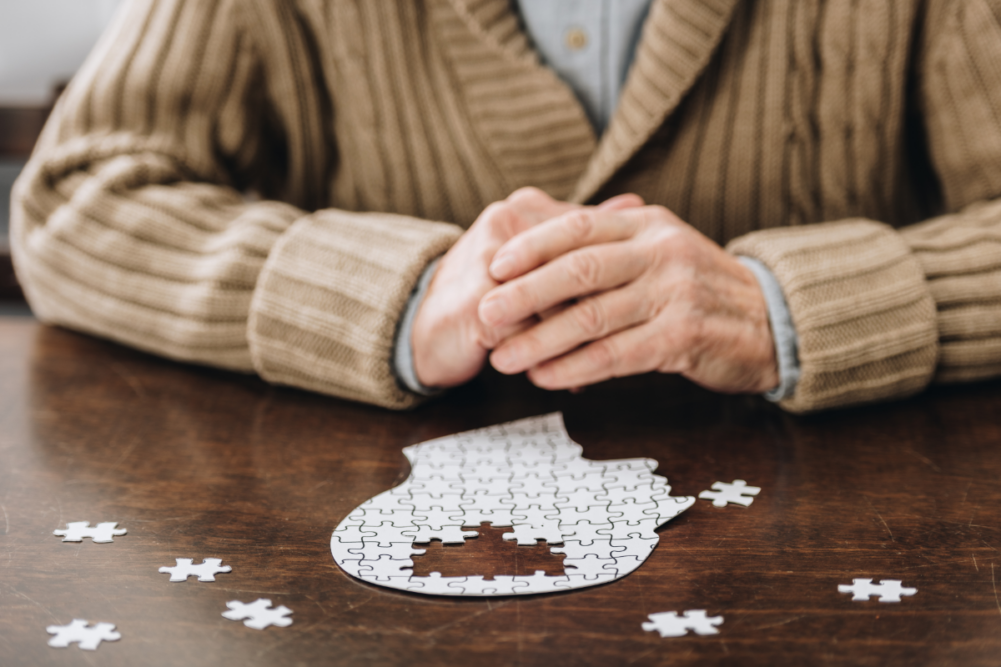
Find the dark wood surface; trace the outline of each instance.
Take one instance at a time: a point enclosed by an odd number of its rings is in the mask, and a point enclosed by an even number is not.
[[[935,390],[905,402],[807,417],[791,417],[755,398],[716,396],[671,377],[647,377],[609,383],[576,395],[537,391],[521,379],[491,375],[411,413],[396,413],[267,385],[254,378],[172,363],[77,334],[11,318],[0,322],[0,665],[20,665],[701,665],[1001,665],[1001,382]],[[716,508],[702,500],[660,531],[660,543],[644,566],[620,581],[592,589],[522,598],[444,599],[392,591],[354,580],[337,568],[328,549],[331,531],[357,504],[405,480],[409,470],[400,448],[435,436],[562,409],[570,433],[590,459],[655,457],[678,495],[696,495],[716,481],[741,478],[764,489],[751,507]],[[486,574],[512,574],[530,548],[492,539],[428,555]],[[651,612],[702,608],[726,618],[717,636],[664,639],[640,628]],[[48,648],[45,627],[75,618],[116,623],[123,639],[89,651]],[[220,617],[227,600],[261,597],[293,609],[293,626],[256,631]],[[858,577],[901,579],[919,593],[897,605],[853,602],[836,588]],[[157,569],[181,557],[214,557],[235,568],[212,583],[171,583]],[[129,531],[112,544],[62,543],[51,531],[82,520],[118,522]]]

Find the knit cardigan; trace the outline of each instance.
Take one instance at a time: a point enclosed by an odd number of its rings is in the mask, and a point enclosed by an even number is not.
[[[266,380],[395,408],[412,406],[420,399],[397,384],[391,366],[394,333],[409,294],[427,262],[445,251],[484,208],[522,186],[538,186],[556,198],[585,204],[627,191],[668,208],[732,252],[760,259],[773,271],[785,293],[799,338],[802,379],[785,409],[807,411],[909,395],[931,383],[990,378],[1001,373],[1001,201],[1001,89],[1001,3],[990,0],[655,0],[622,95],[606,133],[597,138],[573,92],[539,61],[507,0],[130,0],[66,91],[15,189],[12,233],[15,267],[38,317],[176,359],[260,374]]]

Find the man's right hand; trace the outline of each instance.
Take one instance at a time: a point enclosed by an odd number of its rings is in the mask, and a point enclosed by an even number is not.
[[[506,200],[492,204],[485,209],[470,228],[442,258],[414,321],[411,343],[413,351],[414,367],[419,381],[427,387],[450,387],[465,383],[475,377],[483,367],[488,352],[501,341],[535,321],[513,324],[500,329],[491,328],[481,322],[478,313],[480,298],[499,284],[490,276],[489,267],[497,250],[510,239],[533,226],[579,207],[575,205],[557,201],[537,188],[522,188],[510,195]]]

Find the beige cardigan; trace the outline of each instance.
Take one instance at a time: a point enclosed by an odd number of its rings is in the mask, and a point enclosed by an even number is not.
[[[527,184],[541,187],[557,198],[589,203],[627,190],[670,208],[710,237],[769,266],[783,286],[799,336],[803,379],[785,408],[801,411],[904,396],[931,383],[991,377],[1001,373],[1001,204],[990,200],[1001,194],[1001,4],[987,0],[900,2],[881,0],[655,0],[617,112],[599,142],[572,92],[539,62],[506,0],[131,0],[66,92],[16,190],[12,224],[16,269],[38,317],[177,359],[259,373],[265,379],[398,409],[420,400],[397,384],[390,363],[394,332],[409,293],[427,261],[446,250],[486,205]],[[919,225],[905,226],[942,211],[949,214]]]

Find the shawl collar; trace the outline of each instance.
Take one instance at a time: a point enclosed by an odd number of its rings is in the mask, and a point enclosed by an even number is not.
[[[549,188],[552,194],[578,202],[587,201],[645,144],[686,95],[707,65],[729,24],[738,0],[654,0],[631,68],[615,112],[606,131],[598,143],[584,128],[568,133],[569,148],[560,155],[562,164],[546,166],[562,173],[546,178],[537,171],[534,176],[541,179],[540,186],[562,182],[564,187]],[[536,83],[510,94],[526,93],[535,88],[535,94],[542,94],[562,117],[566,127],[589,126],[582,108],[570,90],[541,65],[512,7],[512,0],[448,0],[454,11],[479,42],[496,53],[500,52],[511,67],[519,68]],[[512,137],[511,128],[504,128],[506,137]],[[496,145],[503,161],[504,148]],[[472,108],[479,107],[473,94]]]
[[[550,69],[542,65],[524,30],[510,0],[436,0],[438,20],[437,24],[477,134],[489,149],[498,167],[500,192],[508,193],[518,187],[532,185],[549,192],[554,198],[565,200],[569,198],[595,150],[597,140],[583,108],[570,88]]]
[[[709,62],[729,24],[738,0],[654,0],[635,57],[614,114],[571,197],[572,201],[585,202],[644,145],[675,109],[694,84]]]

